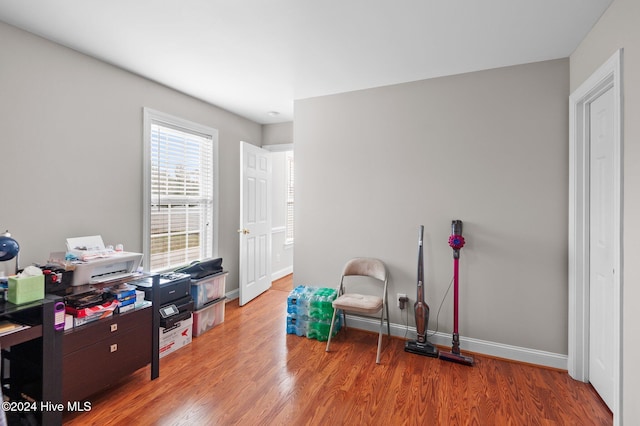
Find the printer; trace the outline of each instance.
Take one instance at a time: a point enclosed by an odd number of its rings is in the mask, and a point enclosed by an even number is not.
[[[75,258],[73,262],[74,267],[72,286],[79,286],[89,284],[97,284],[129,277],[136,273],[141,264],[143,258],[143,254],[113,250],[113,248],[105,246],[101,235],[84,237],[66,238],[67,253]]]
[[[160,305],[158,309],[160,314],[160,325],[164,328],[171,328],[177,323],[186,319],[190,318],[194,309],[194,302],[190,292],[190,284],[191,280],[189,275],[185,273],[173,272],[161,273],[159,277],[158,300]],[[129,281],[128,284],[134,285],[140,290],[144,291],[146,300],[152,300],[152,278],[148,276]]]
[[[116,252],[108,256],[101,257],[76,263],[73,276],[72,286],[77,286],[89,284],[96,284],[128,277],[132,276],[137,271],[141,264],[143,256],[141,253],[121,252]]]

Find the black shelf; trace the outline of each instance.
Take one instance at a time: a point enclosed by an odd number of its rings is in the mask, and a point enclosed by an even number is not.
[[[21,398],[23,394],[33,398],[39,407],[42,402],[51,406],[63,405],[62,390],[63,352],[64,336],[81,330],[86,326],[81,326],[75,330],[54,330],[54,303],[63,299],[59,296],[48,295],[44,300],[18,305],[5,301],[0,301],[0,320],[6,319],[29,327],[5,334],[0,336],[0,346],[3,356],[9,365],[0,378],[3,390],[8,397]],[[143,274],[152,281],[151,305],[139,309],[151,309],[151,381],[159,376],[159,331],[160,327],[159,300],[159,274]],[[63,412],[56,409],[42,412],[27,413],[21,418],[20,413],[7,413],[7,420],[9,425],[35,419],[41,425],[61,425]],[[106,283],[96,287],[110,286],[114,283]],[[117,317],[129,315],[126,313],[113,315]],[[73,290],[81,293],[84,289],[78,288]],[[0,361],[3,367],[6,362]]]
[[[3,354],[9,365],[8,372],[4,369],[2,378],[3,392],[15,400],[27,395],[36,401],[36,406],[40,407],[41,402],[56,404],[61,403],[61,380],[60,373],[62,362],[61,352],[62,332],[54,330],[54,303],[60,298],[45,298],[47,299],[20,305],[16,305],[5,301],[0,303],[0,319],[7,319],[13,322],[31,326],[0,336],[0,344]],[[20,421],[24,418],[34,419],[42,425],[62,425],[62,412],[50,411],[30,413],[6,413],[9,424]]]

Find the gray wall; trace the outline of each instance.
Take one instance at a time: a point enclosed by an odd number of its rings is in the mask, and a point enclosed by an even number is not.
[[[224,258],[224,265],[230,272],[227,282],[227,291],[238,287],[238,237],[236,232],[239,220],[239,143],[243,140],[261,146],[261,125],[94,59],[4,24],[0,22],[0,164],[3,181],[0,190],[0,227],[9,229],[21,245],[21,265],[45,261],[50,251],[64,250],[66,237],[101,234],[107,243],[122,243],[128,251],[142,251],[142,110],[144,106],[219,129],[220,193],[219,255]]]
[[[268,145],[289,144],[293,143],[293,122],[285,122],[283,123],[269,124],[263,125],[262,136],[262,141],[263,145]]]
[[[640,300],[640,265],[637,260],[640,256],[640,226],[638,220],[640,216],[640,170],[637,166],[640,161],[640,74],[640,27],[637,22],[640,15],[640,3],[636,0],[615,0],[570,58],[571,73],[570,77],[571,91],[575,90],[601,65],[619,48],[624,48],[622,69],[623,79],[623,151],[624,155],[623,168],[624,196],[623,219],[623,322],[622,351],[623,379],[622,420],[624,424],[636,424],[640,418],[640,406],[637,402],[640,398],[640,367],[636,361],[640,352],[640,312],[635,304]]]
[[[460,276],[460,332],[462,336],[563,354],[567,354],[567,306],[568,124],[569,60],[562,59],[296,101],[294,134],[296,162],[296,242],[294,262],[294,284],[336,286],[345,260],[355,256],[373,256],[384,260],[390,268],[391,321],[402,325],[404,317],[395,305],[396,292],[407,293],[415,303],[418,224],[425,224],[426,299],[432,310],[430,328],[435,328],[436,311],[452,279],[452,252],[448,245],[451,219],[462,219],[467,243],[462,250]],[[439,331],[452,332],[452,291],[439,314]]]

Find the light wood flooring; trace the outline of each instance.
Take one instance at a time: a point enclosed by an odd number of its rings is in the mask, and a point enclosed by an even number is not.
[[[124,379],[118,386],[91,397],[92,410],[86,413],[65,415],[65,424],[78,425],[405,425],[612,425],[612,415],[590,385],[572,380],[566,372],[474,355],[476,365],[469,367],[403,352],[404,340],[385,337],[380,366],[375,364],[377,334],[352,329],[341,330],[333,340],[331,353],[325,353],[325,343],[286,333],[286,299],[292,283],[280,281],[260,297],[240,309],[237,299],[227,303],[225,321],[196,339],[189,345],[161,359],[159,379],[149,381],[149,366]]]

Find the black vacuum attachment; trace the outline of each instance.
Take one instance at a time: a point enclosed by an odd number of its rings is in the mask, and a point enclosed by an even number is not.
[[[432,357],[438,357],[438,349],[427,340],[427,335],[429,316],[429,308],[424,299],[424,277],[423,254],[423,234],[424,228],[421,224],[419,228],[418,253],[417,302],[414,304],[417,338],[416,340],[408,340],[405,345],[405,351],[416,354]]]

